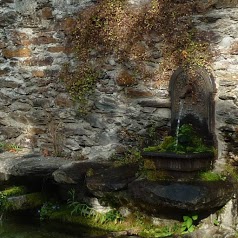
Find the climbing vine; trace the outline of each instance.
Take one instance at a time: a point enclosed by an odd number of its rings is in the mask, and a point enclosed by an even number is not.
[[[95,87],[99,72],[106,68],[105,66],[111,57],[119,64],[123,67],[130,65],[130,70],[137,80],[152,80],[158,83],[168,80],[170,71],[179,65],[203,65],[208,63],[211,56],[208,42],[200,37],[199,33],[193,25],[191,16],[196,10],[196,1],[184,1],[162,0],[151,0],[149,3],[142,6],[132,6],[125,0],[102,0],[78,13],[78,15],[70,37],[78,62],[77,71],[63,73],[64,81],[69,91],[75,100],[81,101],[81,105],[85,105],[86,99],[92,92]],[[160,62],[160,67],[152,72],[146,68],[146,62],[150,61],[156,45],[161,49],[163,57]]]

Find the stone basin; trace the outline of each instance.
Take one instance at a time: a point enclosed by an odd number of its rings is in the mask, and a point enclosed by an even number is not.
[[[143,152],[142,154],[143,158],[147,159],[153,162],[157,170],[182,171],[180,172],[192,172],[202,170],[207,170],[211,169],[213,164],[214,158],[214,153],[211,152],[193,153],[178,154],[171,152]]]

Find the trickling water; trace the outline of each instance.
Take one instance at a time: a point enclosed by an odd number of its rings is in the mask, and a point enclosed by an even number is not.
[[[183,110],[184,104],[184,100],[182,99],[180,99],[179,106],[178,120],[177,121],[176,133],[175,137],[176,135],[176,140],[175,147],[177,150],[178,142],[179,130],[180,128],[181,118]]]

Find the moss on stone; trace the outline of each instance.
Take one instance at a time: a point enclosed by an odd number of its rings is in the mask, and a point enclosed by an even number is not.
[[[71,210],[67,207],[63,207],[59,210],[55,211],[51,213],[49,219],[59,221],[63,223],[67,223],[78,224],[89,227],[103,230],[109,232],[117,232],[126,231],[130,230],[130,234],[138,235],[141,237],[151,237],[151,234],[155,235],[154,237],[166,237],[166,234],[170,233],[170,235],[178,232],[180,227],[179,223],[172,223],[169,225],[153,225],[151,219],[146,215],[139,212],[132,214],[127,217],[122,221],[117,223],[113,222],[100,223],[93,217],[88,217],[76,215],[71,215]]]
[[[128,228],[127,227],[125,224],[121,223],[110,222],[104,223],[103,224],[98,222],[94,217],[88,217],[76,215],[71,215],[71,211],[69,208],[65,207],[57,211],[52,212],[50,215],[49,219],[53,220],[57,220],[57,221],[69,223],[80,224],[86,226],[95,228],[102,229],[106,231],[122,231]]]
[[[8,188],[0,192],[3,194],[3,195],[8,197],[11,196],[21,195],[27,192],[27,191],[26,187],[22,186],[15,186]]]
[[[224,175],[211,171],[207,171],[205,172],[201,172],[199,175],[199,179],[201,179],[203,181],[222,181],[226,180],[226,177]]]
[[[42,193],[38,192],[34,193],[20,195],[7,197],[6,202],[2,205],[4,205],[4,210],[8,210],[12,211],[21,210],[33,209],[34,208],[39,207],[44,203],[46,199],[44,195]]]
[[[214,153],[215,155],[215,151],[214,147],[206,145],[203,138],[199,136],[191,124],[184,124],[179,128],[178,135],[173,137],[169,136],[165,137],[162,143],[158,145],[150,147],[144,148],[145,153],[146,152],[171,152],[179,154],[190,153],[200,153],[207,152]]]

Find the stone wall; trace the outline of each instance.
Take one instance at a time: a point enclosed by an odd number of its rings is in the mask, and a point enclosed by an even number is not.
[[[107,158],[114,153],[120,153],[139,143],[150,128],[163,128],[158,132],[161,137],[168,131],[170,123],[170,99],[167,84],[158,85],[153,81],[125,81],[125,78],[117,76],[123,75],[123,67],[113,58],[109,59],[105,67],[105,74],[98,82],[96,91],[92,101],[93,109],[86,117],[80,117],[77,112],[76,107],[59,78],[60,69],[64,63],[73,62],[73,54],[72,49],[67,41],[67,36],[72,27],[75,13],[85,8],[94,2],[90,0],[40,0],[36,1],[30,0],[0,0],[0,7],[0,48],[1,52],[0,59],[0,141],[7,141],[29,147],[46,155],[64,153],[68,155],[93,159]],[[212,66],[218,92],[215,97],[216,101],[216,130],[220,157],[224,157],[228,152],[235,158],[238,148],[238,124],[237,95],[238,91],[237,80],[238,29],[237,25],[238,17],[237,1],[199,1],[198,9],[202,13],[194,16],[194,21],[197,27],[204,31],[204,36],[210,39],[212,48],[217,52]],[[156,38],[152,40],[155,46],[151,56],[151,61],[146,63],[147,68],[154,72],[159,67],[162,55],[160,51],[160,47]],[[147,1],[130,1],[131,4],[139,4]],[[207,7],[213,8],[205,14]],[[228,5],[232,8],[221,8]]]

